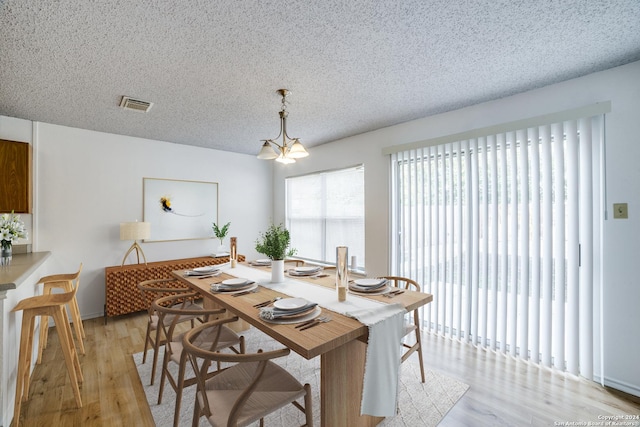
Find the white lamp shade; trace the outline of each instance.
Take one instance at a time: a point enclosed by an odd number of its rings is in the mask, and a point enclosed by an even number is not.
[[[309,156],[309,154],[304,147],[297,138],[295,141],[292,145],[287,154],[290,157],[295,159]]]
[[[141,240],[146,239],[150,237],[150,222],[127,222],[125,223],[120,223],[120,240]]]
[[[257,157],[259,159],[267,160],[271,160],[277,158],[278,154],[269,143],[265,141]]]

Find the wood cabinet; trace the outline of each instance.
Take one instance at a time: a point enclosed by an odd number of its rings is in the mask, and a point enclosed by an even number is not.
[[[226,263],[229,262],[229,257],[205,257],[179,259],[141,264],[105,267],[105,306],[104,315],[110,317],[145,310],[147,306],[137,286],[138,283],[146,280],[171,278],[171,272],[175,270],[188,269]],[[238,255],[238,261],[242,262],[246,258],[242,255]]]
[[[32,213],[32,152],[31,145],[27,143],[0,139],[0,213],[4,213],[13,211],[16,213]]]

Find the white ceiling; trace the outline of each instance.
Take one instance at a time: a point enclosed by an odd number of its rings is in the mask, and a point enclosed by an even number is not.
[[[309,147],[363,132],[494,99],[640,60],[640,0],[508,0],[273,0],[269,1],[209,0],[123,0],[101,1],[71,0],[0,0],[0,114],[62,125],[257,155],[262,140],[278,135],[279,88],[291,89],[288,132]],[[122,94],[155,103],[148,114],[127,111],[117,107]]]

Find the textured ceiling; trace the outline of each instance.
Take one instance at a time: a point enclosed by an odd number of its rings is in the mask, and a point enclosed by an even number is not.
[[[274,138],[278,132],[279,88],[291,89],[288,131],[309,147],[344,137],[502,97],[627,63],[640,60],[640,0],[524,0],[520,1],[396,0],[273,0],[269,1],[209,0],[111,0],[0,0],[0,114],[62,125],[257,155],[261,139]],[[148,114],[123,110],[117,106],[122,94],[155,103]]]

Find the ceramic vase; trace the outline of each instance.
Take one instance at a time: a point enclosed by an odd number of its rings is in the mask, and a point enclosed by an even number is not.
[[[272,260],[271,263],[271,273],[272,277],[271,282],[274,283],[280,283],[284,281],[284,260]]]

